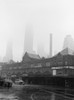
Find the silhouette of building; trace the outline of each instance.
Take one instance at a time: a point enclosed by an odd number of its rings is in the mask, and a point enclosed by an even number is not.
[[[63,49],[68,48],[72,49],[73,51],[74,49],[74,41],[72,37],[70,36],[72,35],[67,35],[64,40]]]
[[[12,41],[11,40],[9,41],[8,42],[6,49],[6,54],[4,58],[3,59],[4,62],[8,62],[12,60],[13,60],[13,56],[12,45]]]
[[[22,61],[25,62],[33,61],[38,60],[40,60],[41,59],[39,55],[35,54],[33,54],[26,52],[23,57]]]
[[[24,47],[24,55],[26,51],[27,52],[33,53],[33,34],[32,25],[27,25],[26,29],[25,34]]]
[[[40,76],[40,74],[45,76],[46,74],[50,77],[52,75],[56,76],[60,76],[64,77],[65,75],[65,77],[69,76],[73,76],[74,79],[74,54],[72,54],[72,50],[68,48],[64,49],[62,51],[58,52],[58,54],[50,58],[44,59],[40,59],[39,55],[37,55],[31,54],[26,52],[24,56],[23,57],[22,62],[18,63],[7,64],[3,65],[2,69],[2,73],[6,74],[4,73],[9,74],[9,73],[12,74],[12,72],[14,76],[15,75],[19,73],[20,75],[22,74],[26,74],[31,75],[31,74],[35,75],[39,74]]]
[[[61,53],[63,55],[74,55],[74,50],[73,50],[69,48],[66,48],[62,50]]]

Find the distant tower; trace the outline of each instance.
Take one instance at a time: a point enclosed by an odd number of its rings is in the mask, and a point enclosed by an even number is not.
[[[50,34],[50,50],[49,48],[50,52],[49,50],[50,54],[50,57],[52,57],[52,34]]]
[[[25,37],[24,46],[24,54],[26,52],[33,53],[33,34],[32,25],[27,25],[25,33]]]
[[[63,49],[68,48],[69,48],[73,50],[74,50],[74,41],[71,35],[66,35],[65,39],[64,37]]]
[[[6,54],[4,58],[3,59],[4,62],[8,62],[12,60],[13,60],[13,56],[12,45],[12,41],[10,41],[12,40],[8,41],[6,49]]]

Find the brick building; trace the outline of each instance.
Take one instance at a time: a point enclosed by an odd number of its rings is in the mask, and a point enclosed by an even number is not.
[[[46,73],[49,77],[50,75],[59,76],[74,76],[74,53],[69,49],[67,48],[63,50],[56,55],[51,58],[43,59],[39,59],[41,58],[37,55],[26,53],[25,54],[22,59],[22,62],[10,64],[6,64],[2,65],[1,75],[5,74],[12,75],[18,74],[19,75],[27,75],[25,74],[30,75],[35,75],[33,74],[39,75],[41,74],[46,75]]]

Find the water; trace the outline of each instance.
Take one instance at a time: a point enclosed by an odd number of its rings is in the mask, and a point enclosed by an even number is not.
[[[74,100],[74,98],[67,97],[61,94],[58,94],[51,92],[48,93],[41,90],[38,90],[40,89],[33,87],[35,88],[29,87],[26,88],[26,87],[23,88],[16,88],[4,89],[0,89],[0,100]]]

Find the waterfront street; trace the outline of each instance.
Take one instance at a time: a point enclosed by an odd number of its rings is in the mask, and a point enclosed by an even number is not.
[[[35,87],[31,86],[26,86],[23,88],[19,87],[21,88],[16,88],[4,89],[0,89],[0,100],[74,100],[74,97],[68,96],[67,97],[64,92],[63,95],[61,92],[60,94],[55,92],[49,91],[44,90],[39,88],[36,86],[37,87],[33,86]]]

